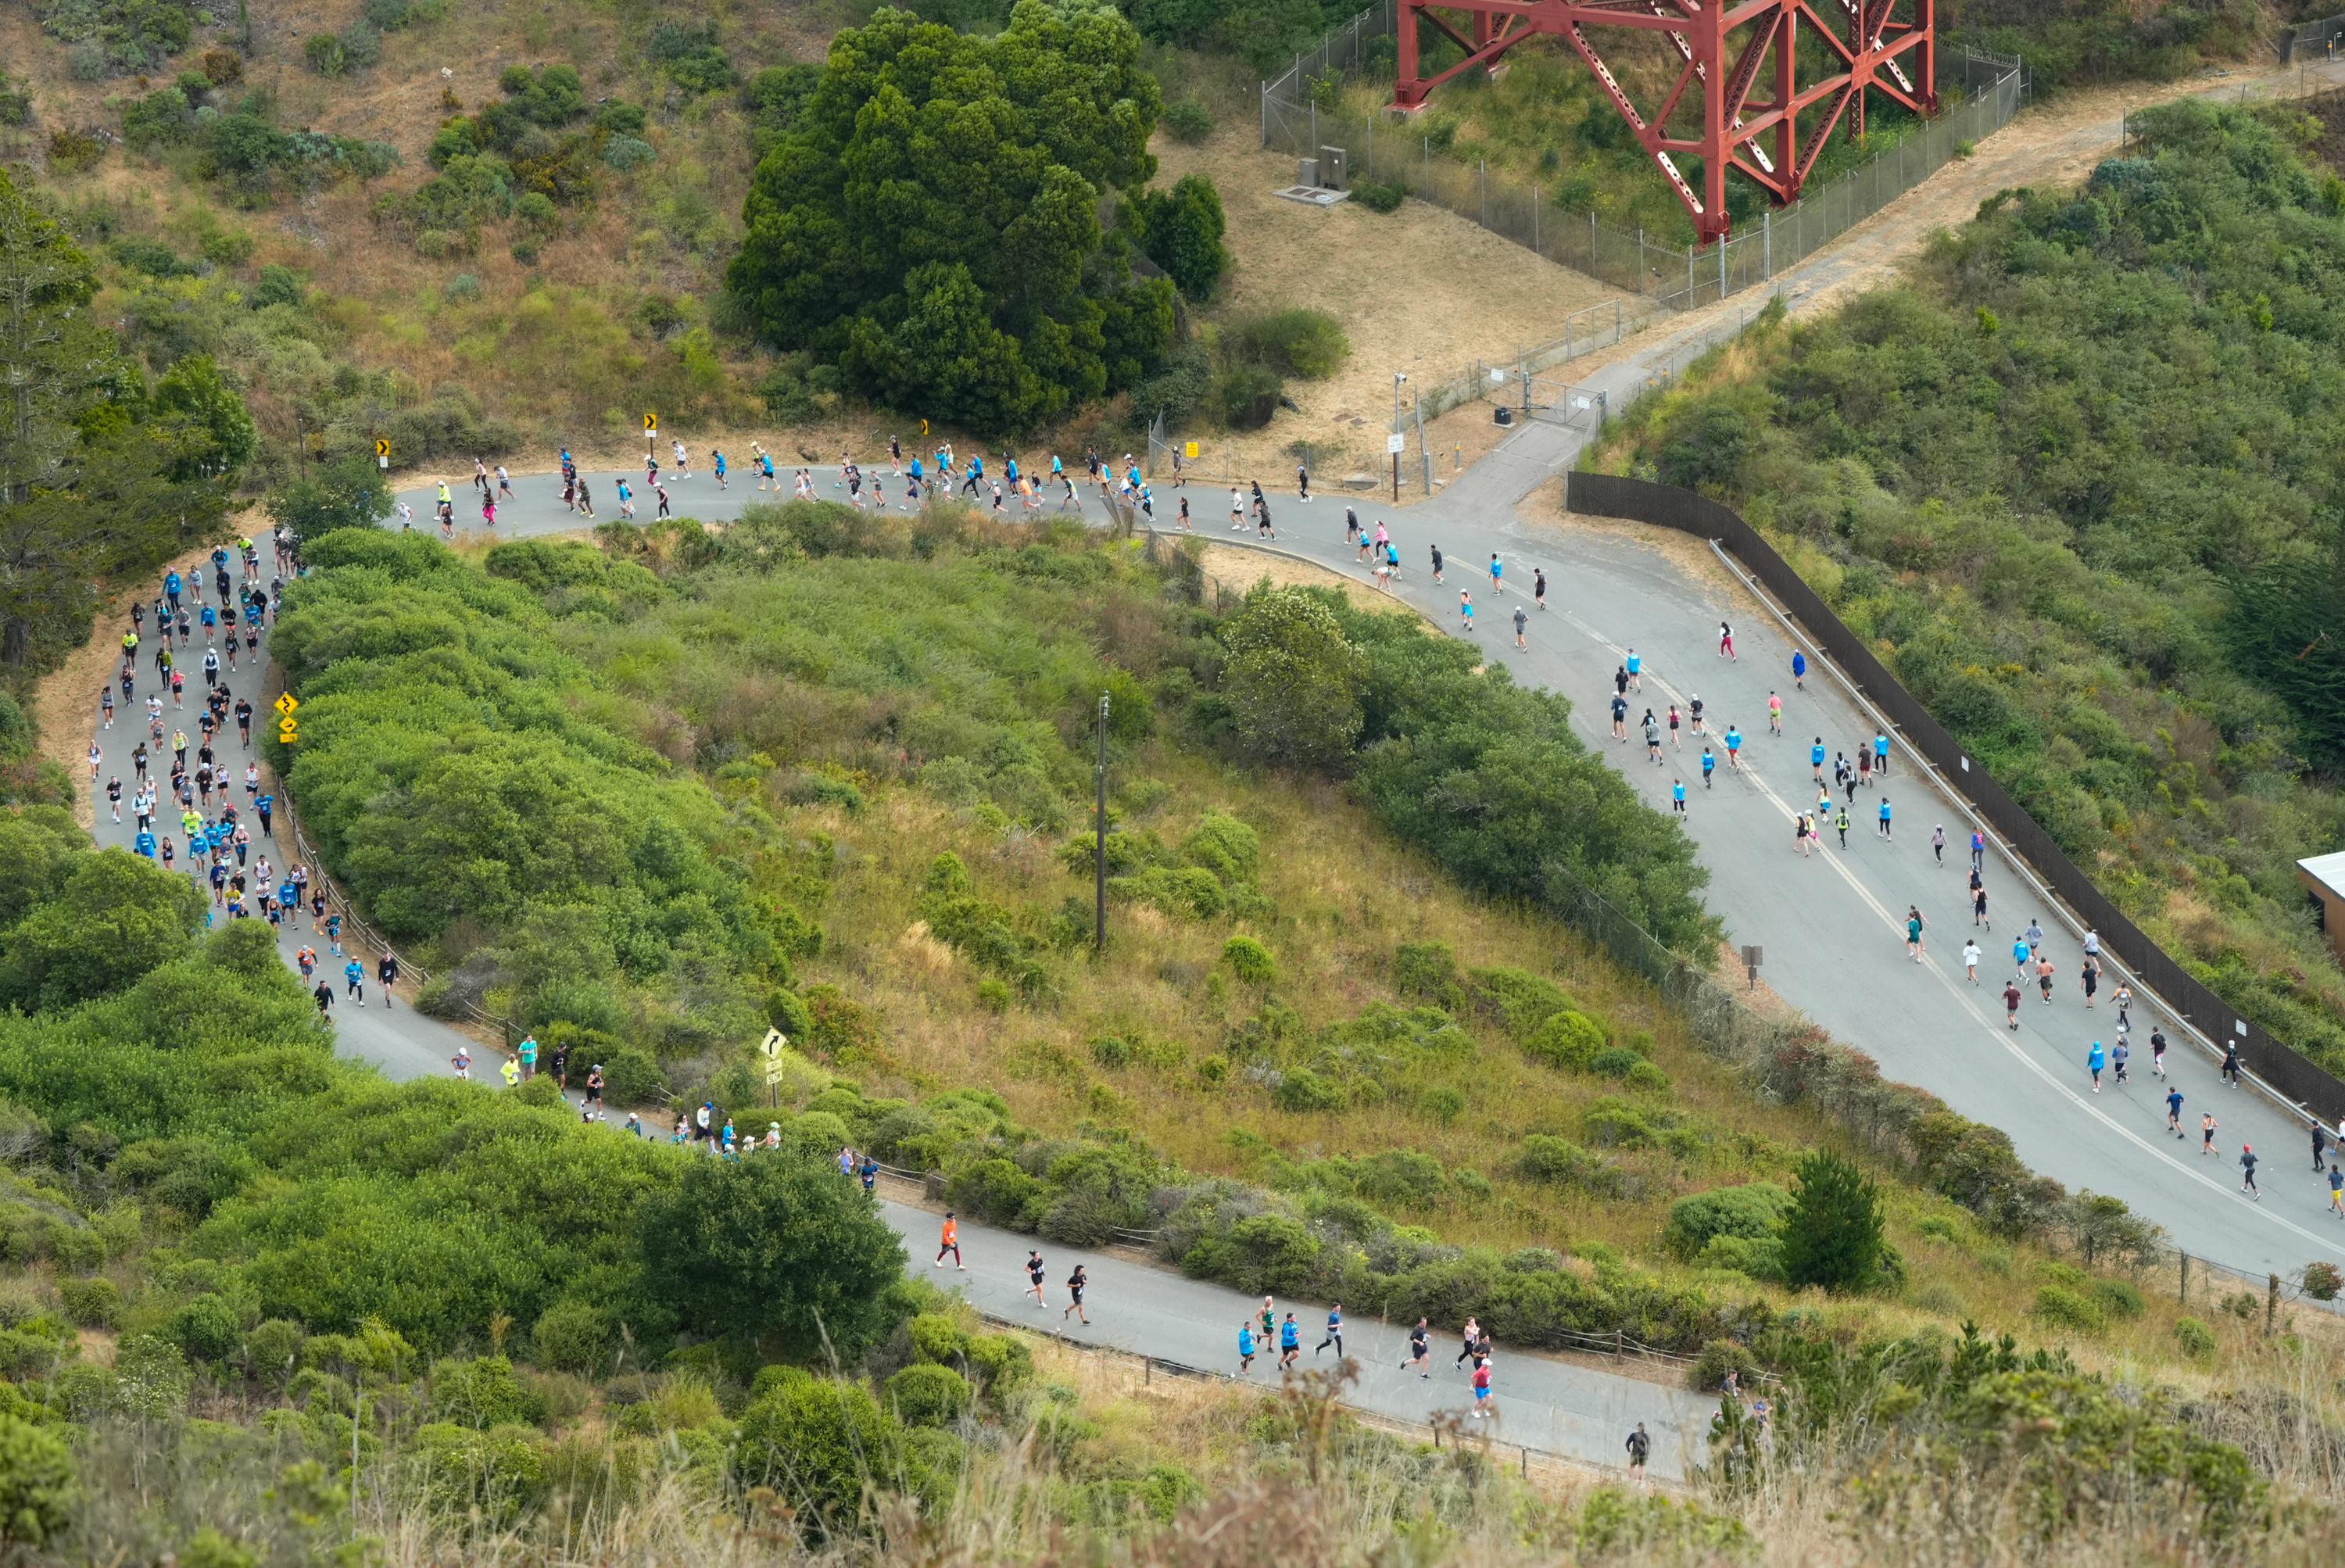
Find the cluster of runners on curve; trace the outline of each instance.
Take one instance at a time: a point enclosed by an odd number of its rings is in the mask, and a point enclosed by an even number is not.
[[[209,553],[211,573],[168,571],[153,601],[134,602],[121,644],[122,664],[117,678],[98,693],[98,728],[87,753],[93,788],[102,777],[111,822],[121,823],[127,785],[118,774],[106,774],[105,738],[117,722],[117,688],[123,710],[137,706],[141,648],[152,635],[155,687],[145,701],[145,734],[130,751],[131,850],[174,872],[182,867],[208,895],[204,921],[259,918],[281,932],[300,933],[303,917],[340,965],[344,997],[364,1007],[368,970],[363,955],[342,950],[343,913],[330,905],[325,880],[305,862],[273,868],[275,796],[264,789],[259,763],[248,757],[240,770],[222,755],[232,719],[239,750],[250,752],[254,704],[235,695],[226,677],[237,672],[239,646],[257,679],[261,672],[260,640],[281,604],[286,575],[302,570],[289,538],[280,530],[273,540],[278,573],[264,587],[259,549],[249,537]],[[305,942],[293,957],[323,1021],[337,1002],[330,965]],[[191,654],[200,631],[205,690],[197,703],[193,739],[178,719],[167,722],[165,707],[184,716],[188,707],[183,654]],[[374,967],[386,1007],[401,966],[396,954],[385,948]],[[245,804],[235,803],[239,770]],[[178,834],[157,826],[175,820]]]

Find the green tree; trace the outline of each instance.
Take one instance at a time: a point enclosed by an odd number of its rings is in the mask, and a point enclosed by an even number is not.
[[[0,173],[0,660],[12,667],[46,667],[85,636],[107,582],[138,574],[212,536],[251,445],[250,426],[208,365],[190,364],[156,398],[113,334],[88,313],[97,283],[92,263],[60,227]]]
[[[1162,358],[1172,335],[1169,284],[1132,278],[1122,237],[1104,237],[1097,215],[1102,192],[1137,193],[1155,169],[1146,146],[1161,105],[1155,80],[1138,64],[1139,37],[1105,0],[1021,0],[1001,34],[976,38],[890,8],[836,37],[820,85],[795,108],[759,166],[743,210],[746,231],[726,281],[761,332],[779,347],[832,357],[856,389],[882,401],[1000,431],[1021,429],[1140,380]]]
[[[56,900],[41,904],[0,936],[0,999],[32,1009],[64,1007],[125,988],[165,962],[186,954],[203,911],[203,898],[190,880],[117,848],[80,858]]]
[[[1342,761],[1361,730],[1364,716],[1360,699],[1365,665],[1327,606],[1310,590],[1264,585],[1250,593],[1244,606],[1224,630],[1223,640],[1233,657],[1223,676],[1223,695],[1229,705],[1239,737],[1252,753],[1267,760],[1327,766]]]
[[[901,1278],[905,1260],[901,1246],[866,1197],[818,1156],[785,1153],[741,1163],[695,1161],[669,1191],[643,1207],[639,1233],[651,1276],[685,1325],[697,1331],[746,1335],[786,1358],[808,1360],[828,1349],[850,1364],[877,1340],[888,1319],[883,1290]]]
[[[391,513],[394,498],[388,481],[371,461],[352,459],[319,472],[315,477],[304,475],[287,480],[271,489],[264,504],[272,522],[291,531],[304,544],[342,528],[377,528]]]
[[[1816,1284],[1836,1292],[1865,1289],[1873,1284],[1883,1254],[1883,1223],[1876,1187],[1851,1160],[1821,1149],[1804,1156],[1796,1169],[1800,1185],[1782,1227],[1784,1268],[1793,1288]]]
[[[1207,300],[1232,260],[1222,242],[1226,229],[1223,203],[1211,178],[1200,173],[1183,176],[1169,191],[1143,190],[1134,209],[1142,230],[1143,252],[1172,278],[1183,294],[1194,300]]]

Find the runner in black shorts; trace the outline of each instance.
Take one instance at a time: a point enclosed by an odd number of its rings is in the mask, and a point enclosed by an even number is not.
[[[1088,1283],[1085,1268],[1079,1263],[1066,1283],[1071,1298],[1070,1306],[1062,1313],[1062,1317],[1069,1314],[1077,1315],[1082,1323],[1088,1327],[1088,1318],[1083,1307],[1083,1292]]]
[[[1426,1319],[1421,1318],[1419,1321],[1410,1331],[1410,1356],[1402,1365],[1401,1370],[1413,1364],[1420,1368],[1420,1377],[1429,1378],[1429,1371],[1425,1369],[1429,1359],[1429,1335]]]
[[[1030,1249],[1030,1256],[1026,1265],[1030,1277],[1029,1293],[1034,1296],[1039,1304],[1047,1306],[1044,1292],[1045,1263],[1039,1251]]]

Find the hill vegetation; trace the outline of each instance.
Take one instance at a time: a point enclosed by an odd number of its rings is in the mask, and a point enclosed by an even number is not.
[[[2345,1069],[2345,989],[2291,863],[2345,838],[2336,773],[2345,745],[2335,692],[2345,655],[2327,634],[2340,602],[2338,298],[2345,287],[2345,185],[2297,154],[2319,127],[2294,108],[2238,109],[2188,101],[2135,116],[2136,142],[2075,191],[2006,191],[1932,249],[1911,279],[1814,323],[1769,331],[1722,355],[1694,387],[1639,407],[1605,460],[1730,499],[1772,535],[1844,619],[1883,648],[1902,679],[2124,907],[2237,1007],[2333,1069]]]
[[[1809,1039],[1810,1078],[1747,1083],[1693,1047],[1645,990],[1506,888],[1503,858],[1468,839],[1402,839],[1421,779],[1377,774],[1376,754],[1447,748],[1446,778],[1513,780],[1487,820],[1550,840],[1579,874],[1706,940],[1667,825],[1568,741],[1558,707],[1491,679],[1409,620],[1267,589],[1219,617],[1122,543],[936,514],[921,524],[794,503],[715,535],[689,522],[454,556],[429,539],[350,528],[324,536],[277,635],[306,716],[293,791],[355,886],[470,993],[780,1130],[783,1148],[728,1162],[576,1122],[545,1079],[509,1094],[444,1081],[394,1086],[338,1059],[257,921],[207,933],[187,881],[86,841],[60,811],[0,819],[0,1227],[10,1238],[0,1294],[0,1484],[16,1488],[10,1539],[89,1562],[132,1525],[182,1549],[315,1555],[362,1531],[471,1558],[498,1540],[699,1543],[746,1512],[784,1555],[856,1540],[892,1552],[915,1530],[1024,1558],[1061,1528],[1111,1537],[1204,1529],[1226,1509],[1365,1552],[1429,1518],[1499,1556],[1631,1537],[1737,1557],[1760,1550],[1775,1452],[1874,1453],[1851,1434],[1894,1430],[2010,1468],[1998,1445],[2055,1407],[2120,1446],[2121,1507],[2078,1492],[2066,1448],[2008,1478],[2060,1518],[2214,1542],[2267,1540],[2269,1473],[2231,1443],[2238,1421],[2188,1404],[2210,1367],[2267,1380],[2286,1355],[2242,1318],[2184,1319],[2127,1280],[2123,1207],[2031,1184],[1996,1138],[1872,1079],[1861,1057]],[[1342,1420],[1329,1382],[1152,1402],[901,1278],[901,1251],[824,1156],[844,1141],[943,1175],[951,1202],[1064,1245],[1143,1221],[1182,1268],[1252,1290],[1340,1292],[1355,1311],[1483,1317],[1514,1345],[1618,1331],[1700,1356],[1698,1377],[1777,1368],[1778,1449],[1725,1418],[1710,1507],[1515,1492],[1487,1456],[1433,1452]],[[1351,747],[1302,772],[1254,773],[1232,698],[1254,656],[1329,656],[1328,620]],[[1087,719],[1111,693],[1112,942],[1088,955]],[[797,1043],[775,1112],[737,1050],[770,1017]],[[1922,1158],[1864,1151],[1821,1114],[1854,1093]],[[1314,1475],[1358,1506],[1325,1518],[1249,1483]],[[2175,1385],[2127,1406],[2090,1369],[2116,1356]],[[1578,839],[1541,827],[1557,799],[1613,828]],[[142,1473],[172,1502],[153,1518],[129,1490]],[[1952,1330],[1974,1314],[2015,1337]]]

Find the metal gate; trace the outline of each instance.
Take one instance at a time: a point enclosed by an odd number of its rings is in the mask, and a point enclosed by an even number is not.
[[[1608,412],[1609,394],[1602,389],[1575,385],[1527,374],[1516,376],[1512,402],[1520,416],[1543,423],[1591,433],[1600,426]]]

